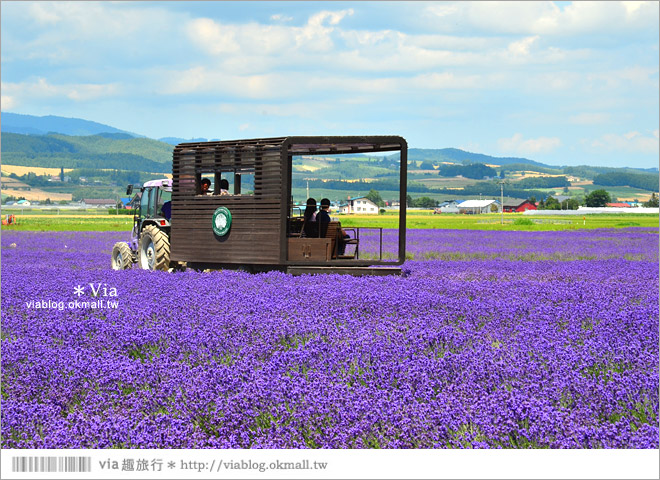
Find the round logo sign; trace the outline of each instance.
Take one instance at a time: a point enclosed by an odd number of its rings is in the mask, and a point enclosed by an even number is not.
[[[219,236],[225,236],[229,231],[231,226],[232,218],[230,211],[225,207],[220,207],[215,210],[213,215],[212,222],[212,227],[215,234]]]

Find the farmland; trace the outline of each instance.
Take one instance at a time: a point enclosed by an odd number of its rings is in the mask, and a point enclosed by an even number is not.
[[[90,198],[112,198],[124,196],[125,184],[136,183],[171,175],[172,144],[145,138],[135,138],[119,132],[80,136],[55,134],[31,135],[2,132],[3,177],[3,200],[9,196],[31,200],[60,200]],[[525,158],[501,158],[454,149],[425,149],[409,148],[407,169],[408,193],[414,199],[425,196],[437,201],[473,199],[479,197],[494,198],[501,194],[496,175],[501,175],[506,181],[504,195],[508,198],[526,199],[532,196],[538,199],[550,196],[565,195],[581,200],[593,190],[605,187],[614,200],[646,202],[657,188],[657,172],[630,168],[580,167],[562,167],[542,164]],[[308,186],[317,200],[326,197],[335,202],[345,202],[347,198],[366,195],[371,189],[378,191],[385,202],[399,200],[399,159],[397,155],[338,154],[330,156],[322,155],[296,156],[292,158],[292,195],[295,201],[303,202],[309,197]],[[9,189],[9,174],[19,176],[14,179],[25,183],[29,189]],[[66,182],[48,182],[44,175],[52,176],[60,174],[61,167],[70,179]]]
[[[57,168],[41,167],[33,167],[13,165],[9,165],[3,164],[1,168],[2,173],[8,175],[13,173],[20,176],[25,175],[29,173],[33,173],[37,175],[46,175],[53,176],[61,174],[61,169]],[[73,169],[69,168],[63,169],[64,173],[68,173]]]
[[[601,228],[647,227],[658,227],[659,223],[658,215],[652,214],[628,214],[624,215],[610,214],[587,215],[585,220],[582,216],[561,217],[544,215],[525,216],[521,214],[503,214],[504,224],[499,214],[459,215],[450,214],[432,215],[432,211],[424,210],[410,210],[407,214],[407,227],[414,229],[452,229],[524,231],[573,230]],[[58,213],[57,207],[46,209],[23,209],[16,207],[5,207],[2,214],[16,214],[19,224],[1,228],[9,230],[46,231],[129,231],[132,227],[132,215],[113,215],[101,214],[98,209],[78,210],[72,213],[63,209]],[[376,227],[389,229],[398,228],[398,212],[391,212],[385,215],[341,215],[337,217],[345,227]],[[531,219],[532,224],[525,225],[524,219]]]
[[[231,271],[178,273],[109,270],[109,255],[114,242],[125,239],[126,232],[35,232],[3,230],[2,361],[2,448],[658,448],[658,225],[653,228],[634,227],[556,231],[507,231],[423,229],[408,230],[408,257],[402,277],[290,276],[277,272],[255,275]]]

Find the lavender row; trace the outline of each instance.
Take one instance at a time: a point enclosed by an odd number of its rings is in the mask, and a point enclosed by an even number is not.
[[[561,237],[488,232],[488,243],[481,232],[411,231],[408,243],[428,252],[464,254],[455,261],[406,261],[404,277],[290,276],[277,272],[255,275],[238,272],[116,272],[109,269],[109,250],[121,233],[10,233],[2,235],[2,446],[8,448],[365,448],[658,448],[658,288],[657,235],[640,230],[598,232],[595,239],[574,231]],[[468,259],[470,245],[493,253],[522,246],[521,262],[505,255]],[[590,251],[595,258],[584,261],[568,259],[571,251]],[[537,260],[560,252],[563,261]],[[92,305],[100,300],[117,302],[117,307]]]
[[[577,231],[555,231],[527,232],[512,231],[444,230],[416,229],[407,231],[406,259],[418,260],[440,259],[445,260],[462,260],[500,258],[512,260],[585,260],[617,258],[658,261],[658,228],[629,228],[627,229],[601,229]],[[373,229],[367,229],[360,232],[360,256],[364,258],[375,258],[380,255],[379,232]],[[398,234],[396,230],[383,230],[383,258],[394,259],[398,257]]]

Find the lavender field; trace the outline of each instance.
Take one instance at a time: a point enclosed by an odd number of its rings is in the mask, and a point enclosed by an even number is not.
[[[2,237],[2,448],[658,448],[658,229],[631,228],[567,232],[518,232],[435,230],[408,230],[408,257],[402,277],[290,276],[277,272],[254,275],[242,272],[182,272],[112,271],[109,266],[111,245],[126,238],[124,233],[3,232]]]

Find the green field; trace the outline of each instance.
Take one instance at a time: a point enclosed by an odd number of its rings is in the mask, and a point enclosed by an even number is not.
[[[507,214],[503,216],[504,224],[500,223],[502,219],[499,214],[469,215],[461,215],[449,214],[433,215],[431,211],[416,211],[408,211],[406,228],[433,229],[511,230],[536,231],[569,230],[603,228],[646,227],[659,228],[659,216],[652,214],[592,214],[584,216],[567,216]],[[17,215],[18,225],[2,226],[2,230],[54,231],[130,231],[132,227],[132,216],[124,215]],[[369,227],[398,228],[398,214],[393,211],[383,215],[336,215],[345,227]]]
[[[2,226],[2,230],[43,231],[130,231],[133,224],[133,217],[125,215],[107,215],[103,216],[95,215],[76,215],[78,216],[56,215],[16,215],[18,221],[16,225]]]
[[[504,214],[503,219],[500,214],[467,215],[451,214],[433,215],[431,211],[422,212],[418,211],[409,211],[407,215],[407,228],[432,229],[508,230],[537,231],[567,230],[600,228],[645,227],[659,227],[659,216],[652,214],[641,214],[637,215],[629,214],[592,214],[584,216],[574,216],[538,215],[530,216],[519,214]],[[396,228],[398,224],[398,216],[392,212],[385,215],[371,216],[359,216],[355,215],[338,217],[344,226],[349,227],[359,226],[370,227]],[[532,221],[531,225],[524,224]]]

